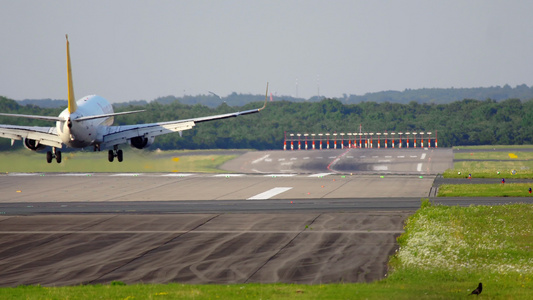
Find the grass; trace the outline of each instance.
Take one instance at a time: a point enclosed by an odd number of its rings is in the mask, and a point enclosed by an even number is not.
[[[466,178],[470,174],[476,178],[510,178],[533,179],[533,161],[515,163],[517,162],[493,162],[489,161],[479,162],[469,162],[463,161],[454,163],[454,168],[446,170],[443,174],[443,178]]]
[[[460,153],[454,153],[454,159],[459,160],[457,159],[466,160],[533,160],[533,151],[525,152],[521,151],[505,152],[496,152],[490,151],[492,152],[482,152]]]
[[[50,164],[46,163],[45,156],[41,153],[37,153],[24,150],[9,152],[0,152],[0,173],[23,172],[78,172],[82,173],[87,172],[202,172],[219,173],[223,172],[218,167],[223,163],[236,157],[236,155],[218,155],[203,151],[196,152],[174,151],[151,152],[145,151],[126,150],[124,153],[124,162],[115,161],[111,163],[107,161],[107,152],[77,152],[63,153],[63,162],[59,164],[54,162]]]
[[[533,152],[520,151],[506,152],[499,152],[489,151],[487,152],[455,153],[454,159],[463,161],[458,161],[454,162],[454,168],[446,170],[442,176],[446,178],[465,178],[470,174],[476,178],[500,178],[504,177],[515,178],[533,178]],[[520,148],[530,148],[531,146],[524,146]]]
[[[496,206],[479,206],[461,207],[433,206],[427,199],[418,211],[407,220],[404,233],[398,238],[399,250],[390,260],[391,272],[386,279],[367,284],[361,283],[356,284],[344,283],[309,285],[285,284],[237,284],[223,285],[147,284],[125,285],[116,281],[108,285],[98,285],[63,287],[24,286],[13,288],[0,288],[0,299],[464,299],[481,282],[485,285],[480,296],[486,299],[533,299],[533,227],[532,223],[533,205],[519,204]]]
[[[440,294],[439,298],[463,298],[468,291],[463,283],[467,283],[472,291],[480,281],[484,283],[484,289],[481,295],[493,299],[533,299],[533,225],[532,221],[533,205],[525,204],[497,206],[471,206],[466,208],[455,206],[426,206],[407,219],[405,232],[398,240],[400,249],[390,262],[393,272],[386,282],[405,281],[406,285],[423,286],[431,291],[428,295]]]
[[[533,145],[481,145],[477,146],[454,146],[453,149],[456,150],[466,150],[464,149],[470,150],[468,149],[475,150],[484,150],[505,149],[511,149],[509,148],[516,149],[533,149]]]
[[[532,197],[533,195],[529,193],[529,188],[533,188],[533,183],[508,183],[504,184],[457,184],[459,185],[451,184],[444,184],[439,187],[438,196],[441,197]]]

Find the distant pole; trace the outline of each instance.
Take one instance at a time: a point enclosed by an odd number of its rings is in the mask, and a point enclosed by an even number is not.
[[[317,98],[320,99],[320,93],[319,78],[319,74],[317,74]]]
[[[295,98],[298,98],[298,78],[296,78],[296,94]]]

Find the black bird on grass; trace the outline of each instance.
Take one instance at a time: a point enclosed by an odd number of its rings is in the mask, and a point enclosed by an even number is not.
[[[479,295],[482,291],[482,283],[479,283],[478,287],[474,290],[472,291],[470,295],[474,295],[472,294]]]

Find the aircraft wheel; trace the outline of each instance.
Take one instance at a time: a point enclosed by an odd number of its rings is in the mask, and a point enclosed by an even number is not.
[[[48,163],[51,163],[53,158],[52,156],[52,152],[50,151],[48,151],[46,155],[46,159]]]
[[[120,162],[124,161],[123,160],[123,151],[121,150],[117,150],[117,160]]]
[[[109,150],[108,154],[108,158],[109,162],[113,162],[114,158],[114,155],[113,150]]]
[[[56,161],[57,163],[61,163],[62,159],[61,151],[57,151],[55,157],[56,155]]]

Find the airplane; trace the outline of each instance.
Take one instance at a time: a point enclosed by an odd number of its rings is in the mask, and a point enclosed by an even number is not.
[[[40,151],[52,146],[52,151],[47,151],[46,159],[49,164],[55,159],[57,163],[61,163],[62,158],[60,149],[64,146],[72,148],[78,148],[93,147],[95,152],[108,148],[113,148],[108,151],[108,159],[111,163],[116,157],[118,162],[123,162],[123,152],[118,145],[127,144],[134,148],[142,149],[151,145],[154,141],[156,136],[174,132],[182,133],[182,131],[191,129],[198,123],[223,119],[261,112],[266,107],[267,99],[265,94],[265,104],[261,108],[224,114],[180,120],[143,124],[116,126],[112,126],[115,116],[144,112],[144,110],[132,111],[115,113],[111,104],[105,98],[95,95],[85,96],[77,101],[75,100],[72,76],[68,35],[66,35],[66,42],[68,89],[68,107],[60,113],[59,117],[0,113],[1,116],[17,117],[53,121],[57,122],[55,127],[22,126],[0,124],[0,137],[11,139],[11,146],[15,140],[22,140],[25,148],[34,151]]]

